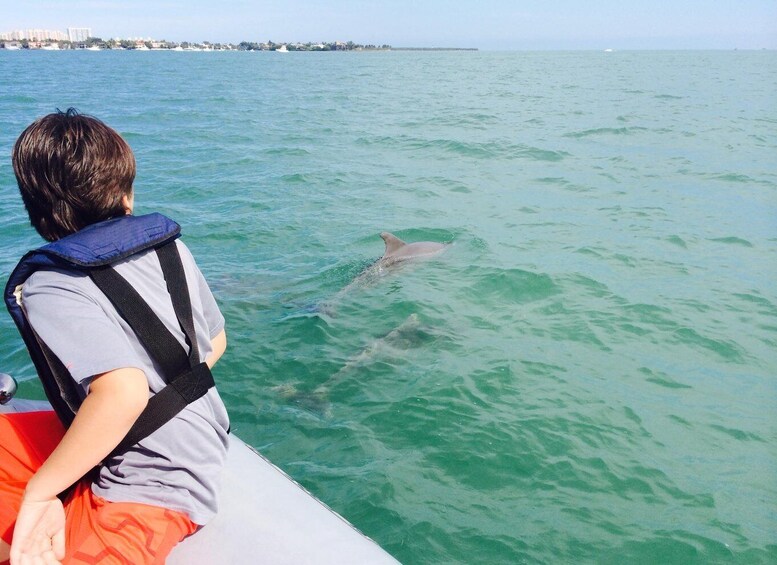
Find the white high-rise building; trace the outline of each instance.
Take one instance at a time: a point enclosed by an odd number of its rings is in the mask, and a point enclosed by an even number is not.
[[[68,37],[71,42],[79,42],[86,41],[91,35],[91,28],[71,28],[67,28]]]
[[[21,40],[38,41],[45,41],[50,40],[59,41],[66,40],[69,36],[60,31],[36,29],[27,29],[25,30],[15,30],[0,34],[0,39],[4,40],[23,41]]]
[[[53,40],[58,41],[66,39],[66,35],[60,31],[56,31],[40,29],[29,29],[18,39],[27,39],[33,41],[40,41]]]

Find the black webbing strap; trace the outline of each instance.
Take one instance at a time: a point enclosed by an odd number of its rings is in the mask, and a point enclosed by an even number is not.
[[[111,266],[92,269],[88,275],[114,306],[121,317],[127,322],[151,357],[160,365],[163,378],[169,382],[190,366],[188,356],[185,350],[136,290],[120,275]]]
[[[190,349],[189,355],[141,296],[128,282],[111,267],[101,267],[90,270],[89,276],[114,306],[119,314],[130,326],[153,360],[159,364],[166,386],[148,400],[148,404],[126,436],[114,450],[113,454],[121,453],[155,431],[170,420],[190,403],[204,395],[215,384],[208,365],[200,362],[189,294],[182,263],[175,243],[171,242],[157,250],[164,276],[177,318],[186,337]]]
[[[186,336],[189,347],[189,362],[192,367],[200,362],[198,346],[195,333],[191,302],[182,262],[176,244],[173,242],[156,249],[157,254],[178,321]]]
[[[189,404],[206,394],[209,389],[215,385],[212,374],[206,363],[201,363],[187,371],[150,398],[146,407],[127,434],[112,452],[113,455],[122,453],[167,423]]]
[[[62,362],[33,329],[33,335],[38,344],[46,364],[51,372],[55,376],[53,384],[50,379],[41,379],[42,384],[47,398],[64,425],[69,427],[81,402],[75,383],[70,377],[70,373]]]

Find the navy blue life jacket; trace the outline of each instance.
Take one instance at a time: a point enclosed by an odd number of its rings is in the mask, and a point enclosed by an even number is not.
[[[65,426],[69,426],[81,404],[81,393],[65,366],[40,338],[28,322],[21,299],[21,290],[24,283],[36,270],[59,269],[83,272],[91,278],[133,330],[151,357],[158,365],[167,385],[149,399],[147,407],[113,453],[123,452],[170,420],[188,404],[203,396],[215,384],[209,368],[200,361],[192,314],[191,302],[181,261],[175,241],[180,235],[180,225],[164,216],[156,213],[142,216],[126,216],[91,225],[75,233],[25,254],[11,275],[5,289],[6,305],[23,338],[49,401]],[[110,266],[131,256],[152,249],[156,251],[179,323],[186,337],[187,352],[132,286]]]

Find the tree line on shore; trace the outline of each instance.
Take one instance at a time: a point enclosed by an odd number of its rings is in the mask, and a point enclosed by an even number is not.
[[[364,45],[355,43],[351,41],[345,42],[317,43],[308,42],[306,43],[276,43],[269,41],[266,43],[260,43],[243,41],[237,45],[237,49],[250,51],[253,50],[266,50],[273,51],[285,46],[288,51],[334,51],[357,50],[384,50],[391,49],[391,45],[381,45],[379,46],[370,44]]]
[[[227,43],[213,43],[205,41],[200,43],[183,41],[179,42],[147,40],[114,39],[106,40],[96,37],[91,37],[84,41],[74,42],[66,40],[47,40],[37,41],[29,40],[13,41],[5,40],[4,44],[15,44],[24,49],[36,49],[45,47],[56,46],[61,49],[117,49],[134,50],[138,49],[175,50],[228,50],[251,51],[275,51],[279,49],[289,51],[340,51],[363,50],[386,50],[391,49],[391,45],[364,45],[355,43],[351,41],[345,42],[293,43],[257,42],[243,41],[237,44]]]

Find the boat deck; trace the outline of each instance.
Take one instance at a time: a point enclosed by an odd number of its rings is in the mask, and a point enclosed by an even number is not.
[[[352,565],[389,565],[399,563],[373,541],[320,501],[260,454],[232,434],[227,462],[224,472],[219,515],[200,531],[185,540],[174,549],[167,561],[167,565],[193,565],[223,563],[234,565],[265,563],[276,565]],[[0,413],[51,409],[46,402],[13,399],[9,404],[0,407]]]

